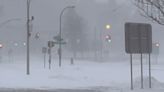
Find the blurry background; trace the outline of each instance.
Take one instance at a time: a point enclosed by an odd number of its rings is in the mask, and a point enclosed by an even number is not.
[[[137,9],[134,5],[131,0],[32,0],[30,12],[31,16],[34,16],[34,20],[32,23],[32,32],[30,40],[31,58],[33,60],[37,59],[42,60],[43,55],[42,52],[42,47],[47,47],[47,41],[52,40],[54,36],[58,35],[59,29],[59,17],[62,10],[64,7],[75,5],[75,9],[69,9],[65,11],[62,17],[62,36],[67,43],[67,44],[63,46],[64,55],[62,56],[66,59],[73,57],[77,59],[86,59],[100,61],[124,61],[129,59],[129,55],[125,54],[124,26],[125,22],[135,22],[148,23],[152,24],[153,32],[153,43],[160,43],[159,52],[159,61],[162,61],[164,53],[164,49],[162,48],[164,44],[163,37],[162,39],[164,33],[163,26],[157,24],[141,16]],[[3,44],[3,48],[0,49],[1,58],[3,62],[10,61],[11,57],[15,61],[20,58],[22,62],[26,61],[26,4],[26,0],[0,0],[0,43]],[[57,44],[53,49],[52,55],[54,59],[58,59],[57,49],[59,48]],[[111,40],[105,39],[110,36]]]

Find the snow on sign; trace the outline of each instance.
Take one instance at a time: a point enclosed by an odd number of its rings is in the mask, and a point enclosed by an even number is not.
[[[134,54],[141,53],[151,53],[152,51],[152,28],[150,24],[138,23],[126,23],[125,26],[125,42],[126,52],[129,53],[136,53]]]

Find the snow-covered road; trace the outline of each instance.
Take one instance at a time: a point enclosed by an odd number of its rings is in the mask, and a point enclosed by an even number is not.
[[[0,89],[1,87],[0,92],[13,92],[14,89],[16,90],[14,92],[131,92],[130,89],[130,70],[129,62],[106,62],[102,63],[98,62],[82,61],[76,61],[75,65],[70,65],[68,62],[70,61],[65,61],[60,69],[57,65],[59,64],[53,64],[52,68],[50,71],[48,68],[44,69],[43,67],[43,63],[33,62],[31,64],[31,74],[27,76],[26,73],[26,68],[24,63],[4,63],[0,64]],[[164,83],[163,85],[164,79],[164,71],[163,64],[153,65],[152,66],[152,74],[153,78],[152,83],[153,89],[148,89],[147,80],[148,71],[148,67],[145,63],[144,68],[144,77],[145,75],[144,84],[144,88],[147,88],[143,90],[140,89],[140,67],[139,63],[134,63],[134,88],[135,88],[133,92],[164,92]],[[62,90],[57,90],[57,89],[61,89]],[[29,90],[24,90],[27,89]],[[33,90],[36,89],[38,90]]]
[[[100,91],[92,90],[84,89],[80,89],[82,90],[78,89],[66,89],[52,90],[42,90],[28,89],[4,89],[0,90],[0,92],[102,92]]]

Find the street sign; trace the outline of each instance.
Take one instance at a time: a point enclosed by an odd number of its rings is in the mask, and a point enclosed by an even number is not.
[[[152,51],[152,28],[150,24],[138,23],[126,23],[125,26],[125,42],[126,52],[129,53],[151,53]]]
[[[48,47],[50,48],[54,47],[54,42],[52,41],[48,41]]]
[[[61,62],[62,52],[61,45],[67,44],[66,43],[62,37],[61,39],[61,34],[54,37],[55,42],[52,43],[60,45],[59,46],[58,52],[59,56],[59,66],[61,66]]]
[[[141,54],[141,59],[140,57],[141,61],[141,87],[143,90],[144,86],[143,69],[143,54],[147,53],[149,56],[149,88],[151,88],[151,58],[150,54],[152,51],[152,28],[150,24],[140,23],[125,23],[125,49],[126,53],[130,54],[130,62],[131,78],[131,88],[133,91],[133,63],[132,65],[133,61],[133,57],[132,54]]]
[[[66,44],[66,42],[61,42],[57,41],[59,42],[54,42],[54,44],[61,44],[59,43],[63,44]]]
[[[65,39],[61,38],[60,37],[59,35],[58,35],[54,37],[54,40],[59,41],[63,41]]]

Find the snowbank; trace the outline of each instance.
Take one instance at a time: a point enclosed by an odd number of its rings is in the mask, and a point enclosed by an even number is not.
[[[155,77],[151,77],[152,87],[153,88],[164,88],[164,83],[159,82]],[[141,88],[141,78],[139,77],[137,77],[134,82],[134,88]],[[144,77],[143,80],[144,80],[143,85],[144,88],[148,89],[149,87],[149,77]]]

